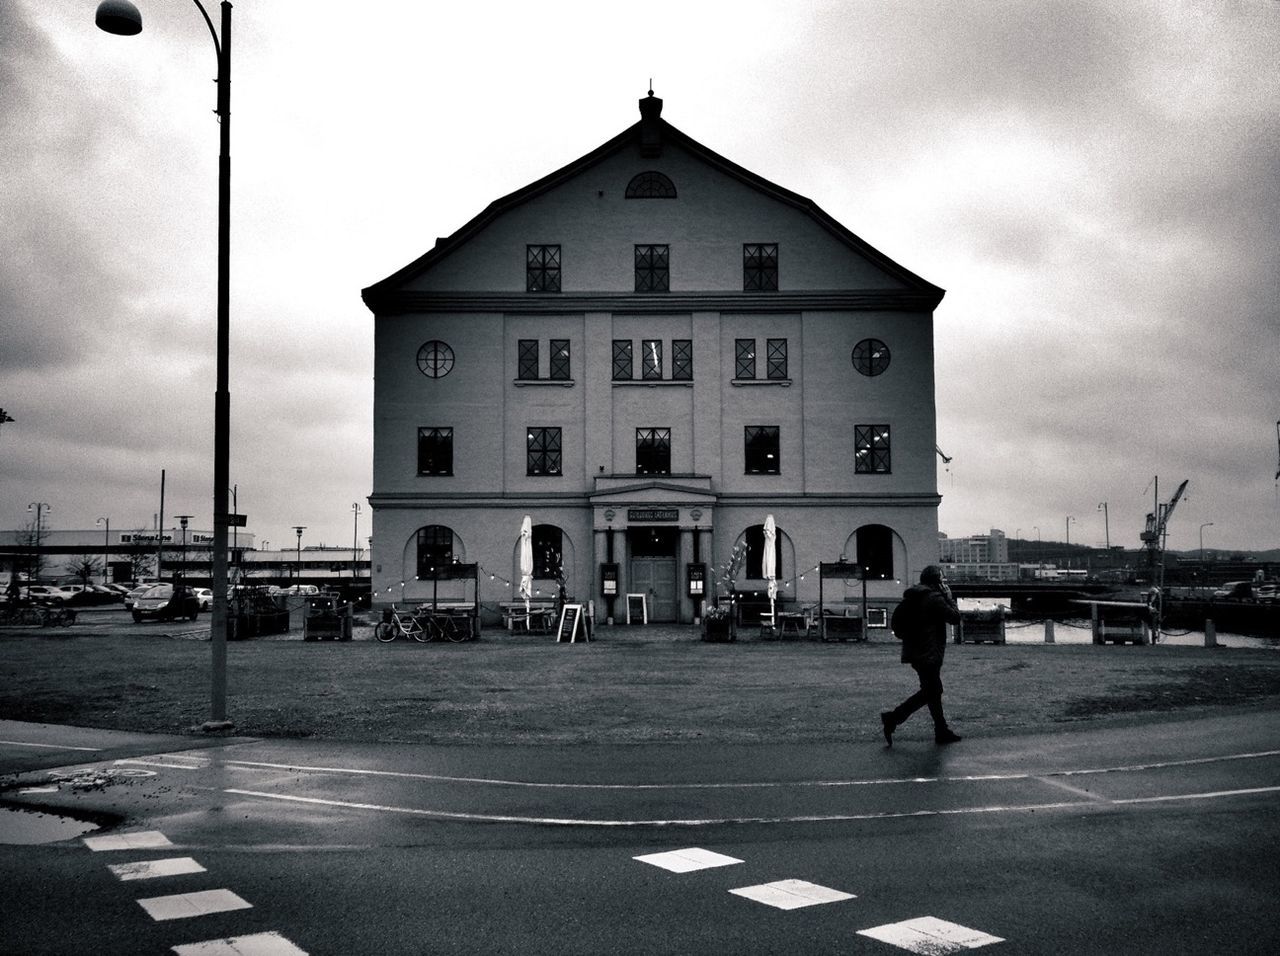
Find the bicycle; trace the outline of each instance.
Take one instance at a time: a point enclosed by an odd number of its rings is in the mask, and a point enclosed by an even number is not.
[[[70,626],[76,619],[75,609],[60,607],[33,606],[11,607],[0,609],[0,625],[33,626]]]
[[[428,640],[438,639],[456,643],[464,642],[472,638],[470,617],[469,615],[446,612],[440,613],[430,613],[426,615],[429,632]]]
[[[415,616],[408,614],[402,617],[400,612],[393,604],[390,610],[383,610],[383,620],[375,627],[375,635],[378,641],[386,643],[394,641],[398,636],[403,635],[425,643],[432,639],[420,622]]]

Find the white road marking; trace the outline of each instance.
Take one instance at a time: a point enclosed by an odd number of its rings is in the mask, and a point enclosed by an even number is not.
[[[940,956],[1005,941],[998,937],[929,916],[857,931],[859,935],[867,936],[912,952],[932,956]]]
[[[233,769],[264,769],[422,780],[450,783],[545,789],[604,790],[642,791],[649,790],[689,790],[776,789],[800,787],[848,787],[935,783],[1036,780],[1053,777],[1147,771],[1220,762],[1280,756],[1280,749],[1181,760],[1059,771],[980,774],[930,777],[721,782],[613,784],[599,783],[547,782],[381,770],[363,768],[238,760],[226,761],[222,766]]]
[[[703,869],[743,863],[742,860],[700,848],[688,848],[633,857],[634,860],[650,864],[677,873],[691,872]]]
[[[577,818],[560,818],[455,812],[355,802],[226,788],[225,793],[288,802],[396,813],[469,822],[491,822],[563,826],[616,827],[667,826],[703,826],[727,824],[764,824],[856,821],[1055,809],[1097,805],[1087,801],[1077,801],[1024,805],[979,807],[954,809],[781,817],[745,817],[621,820]]]
[[[159,921],[190,918],[217,913],[250,908],[253,906],[228,889],[218,889],[191,893],[141,899],[137,901],[154,920]]]
[[[117,760],[113,763],[118,765],[125,764],[168,769],[195,770],[205,769],[211,764],[207,758],[191,758],[165,757],[160,759],[126,758]],[[184,763],[175,761],[190,761]]]
[[[57,786],[52,787],[32,787],[19,790],[19,794],[40,794],[55,793],[59,792]]]
[[[83,842],[90,850],[97,851],[132,850],[168,847],[173,845],[166,836],[158,831],[139,831],[126,833],[83,838]]]
[[[170,858],[109,865],[108,869],[122,881],[149,879],[194,873],[206,872],[205,868],[190,857],[175,857]]]
[[[1254,794],[1280,792],[1280,786],[1265,787],[1220,791],[1132,798],[1116,799],[1109,802],[1117,804],[1130,804],[1149,803],[1184,800],[1205,799]]]
[[[50,749],[95,752],[99,752],[100,748],[55,744],[51,744],[6,740],[0,740],[0,745],[7,745]]]
[[[730,893],[783,910],[790,910],[809,906],[842,901],[856,898],[854,895],[797,879],[786,879],[765,884],[729,890]]]
[[[246,936],[234,937],[173,946],[172,951],[180,956],[307,956],[307,953],[276,932],[266,932]]]

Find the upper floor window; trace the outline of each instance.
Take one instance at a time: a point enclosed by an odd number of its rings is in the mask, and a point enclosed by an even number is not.
[[[735,378],[742,379],[754,379],[756,375],[756,348],[754,339],[736,339],[735,344]]]
[[[635,292],[669,292],[669,245],[642,245],[638,244],[634,246],[635,269]]]
[[[778,426],[746,426],[744,430],[744,453],[746,474],[758,474],[775,475],[780,474],[780,430]]]
[[[453,429],[449,427],[419,427],[418,432],[418,475],[425,476],[452,475],[453,453]]]
[[[743,245],[743,291],[778,291],[778,245],[774,243],[758,243]]]
[[[537,380],[539,371],[539,340],[527,340],[523,339],[518,341],[518,379]]]
[[[788,344],[786,338],[769,338],[766,343],[766,350],[767,378],[771,380],[784,380],[788,378]]]
[[[692,380],[693,374],[692,340],[677,340],[672,340],[672,358],[671,379],[676,380]]]
[[[670,475],[671,451],[671,428],[637,428],[636,433],[636,475],[652,474]]]
[[[527,476],[557,476],[562,474],[562,464],[561,427],[530,427],[527,432]]]
[[[553,380],[567,380],[571,379],[570,368],[570,341],[565,339],[551,339],[549,345],[550,359],[549,378]]]
[[[890,447],[890,429],[888,424],[855,425],[855,474],[887,474],[891,472]]]
[[[663,364],[662,359],[662,340],[642,340],[642,378],[646,380],[661,380]]]
[[[676,189],[671,179],[661,172],[653,171],[646,171],[638,174],[630,180],[626,188],[625,199],[676,198]]]
[[[616,381],[626,381],[632,379],[632,342],[628,340],[613,340],[612,378]]]
[[[526,286],[528,292],[561,292],[561,245],[527,245]]]
[[[420,370],[423,374],[431,378],[440,378],[448,374],[454,366],[454,354],[450,346],[439,340],[432,340],[423,344],[420,348],[417,355],[417,363]]]

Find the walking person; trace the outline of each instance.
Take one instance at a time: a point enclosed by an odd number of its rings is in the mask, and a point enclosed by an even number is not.
[[[959,624],[960,613],[938,565],[929,565],[921,571],[919,584],[904,591],[902,602],[894,612],[892,625],[895,635],[903,641],[901,660],[913,667],[919,678],[920,689],[895,708],[880,715],[887,746],[892,746],[892,734],[910,715],[923,706],[927,706],[934,724],[935,739],[938,744],[950,744],[962,739],[947,726],[942,704],[943,688],[941,674],[946,645],[946,623]]]

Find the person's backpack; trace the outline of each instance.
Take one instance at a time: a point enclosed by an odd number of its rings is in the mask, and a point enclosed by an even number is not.
[[[905,640],[917,633],[919,621],[919,602],[914,599],[914,595],[910,596],[904,594],[903,600],[894,608],[890,620],[890,627],[895,637],[901,640]]]

